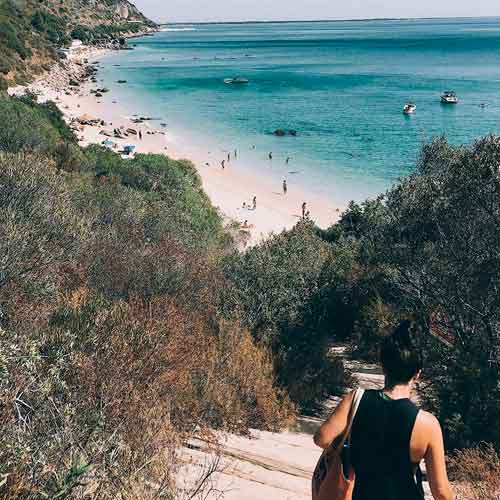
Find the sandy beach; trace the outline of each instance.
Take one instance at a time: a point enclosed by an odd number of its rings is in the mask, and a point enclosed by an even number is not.
[[[132,102],[120,102],[112,92],[107,92],[98,97],[91,91],[106,86],[97,73],[97,83],[85,81],[78,87],[69,87],[70,79],[83,79],[87,64],[99,68],[99,59],[110,51],[85,47],[75,54],[71,54],[63,66],[58,65],[48,74],[29,86],[29,90],[37,94],[40,102],[50,100],[56,102],[69,124],[86,114],[88,118],[99,120],[106,125],[82,125],[77,133],[81,145],[100,144],[108,138],[101,131],[111,132],[117,128],[122,130],[133,129],[141,132],[142,138],[132,134],[122,139],[110,137],[118,152],[126,145],[135,145],[135,153],[151,153],[166,154],[175,159],[190,159],[194,164],[201,177],[204,189],[214,204],[229,221],[236,221],[249,235],[248,244],[255,244],[271,233],[278,233],[295,225],[302,215],[302,205],[306,201],[306,212],[310,211],[310,218],[319,226],[325,228],[334,223],[343,207],[303,190],[295,179],[287,179],[287,193],[283,192],[282,181],[264,172],[260,165],[245,164],[245,151],[238,151],[236,159],[231,144],[224,148],[231,152],[229,162],[226,153],[215,147],[211,151],[183,142],[183,138],[170,132],[168,126],[161,126],[160,121],[147,120],[139,124],[133,122],[144,115],[142,109],[134,109]],[[18,87],[8,90],[11,94],[24,92],[25,88]],[[254,196],[256,200],[256,209],[252,208]],[[252,169],[259,173],[251,175]],[[222,160],[226,163],[222,169]]]

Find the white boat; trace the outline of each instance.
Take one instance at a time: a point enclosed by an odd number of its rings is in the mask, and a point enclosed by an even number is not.
[[[455,92],[453,91],[445,91],[441,96],[441,102],[447,104],[456,104],[458,103],[458,99]]]
[[[228,78],[224,80],[224,83],[229,84],[245,84],[249,83],[249,80],[243,77],[240,77],[239,76],[232,78]]]
[[[406,114],[413,114],[416,110],[416,105],[412,103],[406,103],[403,109],[403,113]]]

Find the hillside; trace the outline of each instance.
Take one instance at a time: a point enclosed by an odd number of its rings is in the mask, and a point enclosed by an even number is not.
[[[154,23],[148,19],[133,5],[126,0],[44,0],[40,1],[30,0],[0,0],[0,89],[16,83],[25,81],[36,75],[48,70],[52,63],[61,57],[58,49],[68,46],[73,39],[80,39],[86,43],[103,44],[117,38],[147,31],[155,27]]]
[[[452,479],[482,495],[459,496],[465,500],[499,500],[500,440],[500,301],[500,137],[485,137],[466,147],[455,147],[440,138],[423,146],[415,172],[375,200],[350,205],[337,224],[323,231],[307,220],[242,252],[237,251],[220,215],[208,198],[193,164],[158,154],[138,154],[128,159],[95,144],[83,149],[54,102],[38,104],[34,95],[15,98],[0,92],[0,341],[0,500],[51,498],[84,499],[187,499],[210,486],[210,479],[229,456],[233,463],[252,461],[242,474],[258,472],[255,483],[264,479],[306,495],[303,459],[285,470],[299,471],[298,481],[286,479],[276,467],[276,454],[262,454],[252,442],[252,450],[244,456],[239,435],[223,447],[215,431],[247,435],[253,430],[276,431],[290,425],[298,410],[315,413],[327,397],[340,394],[354,382],[331,342],[347,342],[354,357],[376,362],[381,341],[402,318],[413,318],[422,325],[415,336],[426,358],[419,401],[441,419]],[[211,455],[198,466],[193,489],[186,492],[177,473],[184,463],[182,444],[209,442]],[[435,334],[445,331],[450,342],[436,341]],[[272,443],[286,443],[281,435]]]

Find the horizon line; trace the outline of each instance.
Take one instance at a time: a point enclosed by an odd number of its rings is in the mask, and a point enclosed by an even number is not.
[[[500,12],[498,15],[484,16],[461,16],[445,17],[441,16],[419,17],[385,17],[363,18],[347,18],[325,19],[299,19],[281,20],[277,19],[263,20],[230,20],[222,21],[218,20],[206,21],[155,21],[159,26],[170,25],[176,25],[185,24],[198,25],[221,24],[280,24],[303,23],[340,22],[346,22],[393,21],[408,21],[431,20],[476,19],[489,19],[500,18]]]

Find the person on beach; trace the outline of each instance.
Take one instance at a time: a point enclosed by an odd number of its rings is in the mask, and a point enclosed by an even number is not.
[[[286,195],[287,193],[287,184],[286,180],[283,180],[282,189],[283,187],[283,194]]]
[[[227,158],[228,163],[230,160],[230,153],[228,153]]]
[[[286,160],[286,164],[288,165],[291,158],[289,157],[287,157]]]
[[[269,152],[269,156],[268,154],[269,160],[270,160],[274,159],[273,158],[272,152]]]
[[[257,199],[255,195],[253,198],[253,210],[256,210],[257,203]]]
[[[237,149],[235,149],[234,152],[234,158],[237,159]]]
[[[222,160],[221,164],[223,171],[225,168],[225,160]]]
[[[143,131],[139,130],[139,134],[137,135],[139,135],[139,139],[142,140],[142,132]]]
[[[442,432],[438,420],[431,414],[418,408],[410,399],[411,390],[420,376],[423,364],[422,355],[419,345],[419,331],[413,321],[402,321],[390,336],[386,337],[382,342],[380,358],[385,377],[385,387],[380,390],[365,390],[353,421],[349,451],[349,462],[353,467],[348,473],[351,478],[355,475],[353,500],[425,500],[422,484],[422,474],[419,467],[420,460],[425,459],[427,476],[434,500],[452,500],[453,496],[447,475]],[[329,418],[323,423],[314,436],[315,445],[325,449],[342,435],[347,426],[354,392],[350,392],[343,399]]]
[[[303,202],[302,207],[302,217],[303,219],[306,218],[306,210],[307,206],[306,202]]]

